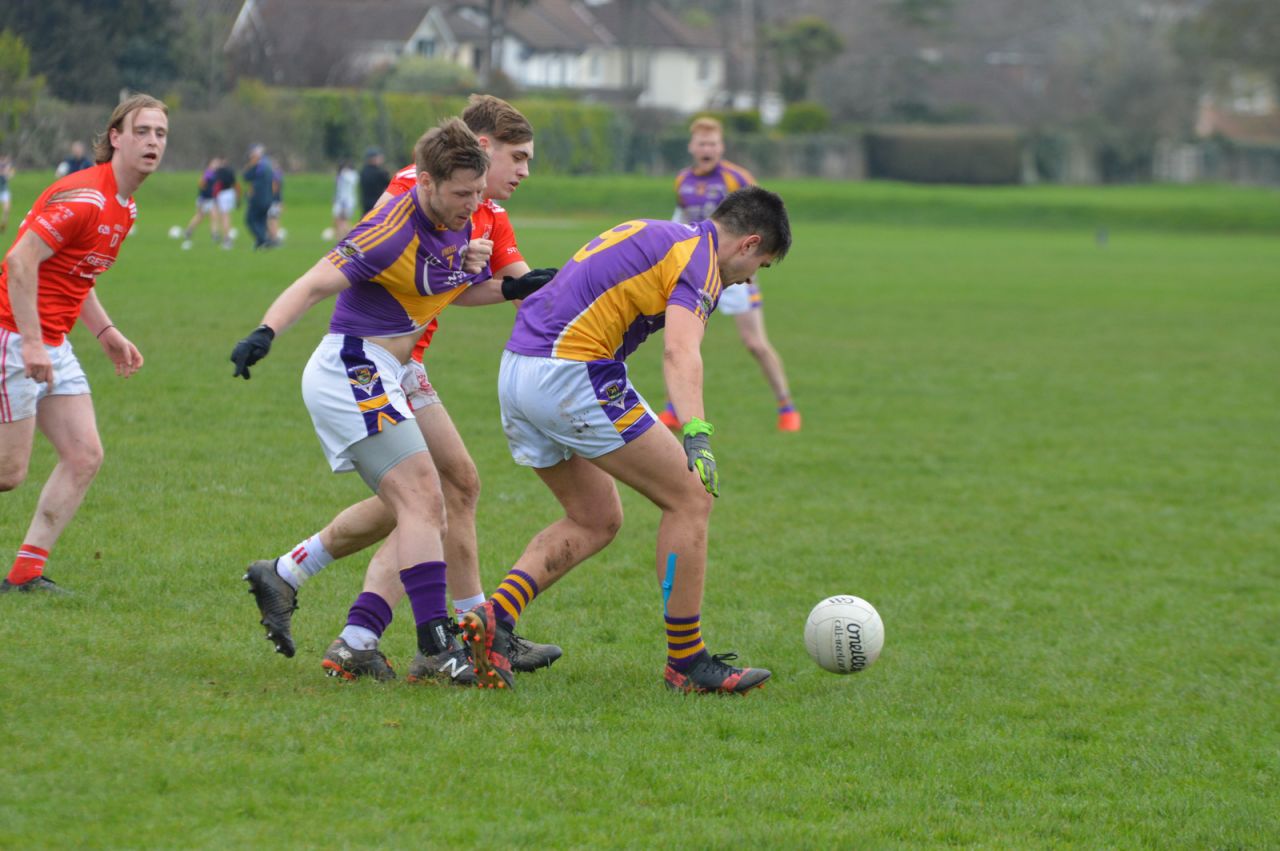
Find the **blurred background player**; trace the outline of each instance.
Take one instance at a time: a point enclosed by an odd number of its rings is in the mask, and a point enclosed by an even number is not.
[[[390,183],[391,177],[384,165],[384,156],[378,148],[368,148],[365,153],[365,162],[359,173],[360,192],[362,216],[367,215],[376,205]]]
[[[550,283],[522,303],[499,369],[499,400],[504,431],[515,463],[533,468],[564,508],[564,516],[536,534],[489,600],[462,618],[480,681],[495,674],[511,685],[510,636],[519,617],[536,596],[613,540],[623,521],[616,479],[632,487],[662,510],[657,535],[657,569],[660,583],[674,565],[674,580],[666,606],[667,662],[663,679],[669,688],[683,692],[744,692],[765,682],[770,671],[729,665],[732,654],[712,656],[703,643],[700,622],[712,496],[718,495],[718,475],[708,439],[715,430],[704,419],[701,339],[724,286],[742,281],[788,253],[791,239],[786,209],[777,195],[754,186],[729,195],[708,219],[686,226],[667,221],[635,220],[615,226],[581,248]],[[629,379],[624,360],[650,335],[664,328],[664,379],[683,421],[683,447],[666,428],[652,428],[657,418]]]
[[[357,201],[357,192],[359,185],[359,175],[349,161],[345,160],[339,164],[335,181],[335,190],[332,208],[333,223],[331,231],[326,238],[333,239],[342,239],[350,229],[351,221],[354,215]]]
[[[248,194],[245,217],[246,225],[255,238],[254,248],[259,249],[275,247],[268,231],[268,215],[274,199],[274,170],[262,144],[254,144],[249,149],[247,162],[243,175]]]
[[[60,178],[72,173],[94,167],[95,163],[86,156],[86,149],[84,143],[78,140],[71,143],[69,147],[69,156],[60,162],[55,171],[55,177]]]
[[[281,221],[283,210],[283,191],[284,177],[283,170],[277,163],[272,162],[272,200],[267,213],[267,229],[270,242],[274,245],[280,245],[288,233],[282,228]]]
[[[485,601],[479,570],[476,522],[480,483],[476,467],[421,361],[437,325],[434,319],[415,346],[402,386],[427,443],[441,481],[448,523],[444,541],[448,588],[457,615]],[[307,537],[276,559],[255,561],[246,572],[270,640],[286,657],[295,654],[290,622],[300,586],[335,560],[365,549],[386,537],[394,527],[394,518],[375,496],[347,508],[319,532]],[[484,201],[472,216],[472,236],[492,243],[490,266],[494,279],[523,279],[532,271],[520,253],[507,213],[496,201],[507,199],[527,176],[534,153],[533,129],[526,118],[506,101],[488,95],[473,95],[461,117],[489,156]],[[365,590],[380,595],[393,608],[403,596],[389,551],[379,549],[369,567]],[[514,636],[513,662],[517,670],[531,671],[551,664],[562,655],[559,647]],[[411,164],[398,172],[377,205],[411,190],[417,185],[417,167]]]
[[[66,336],[78,318],[98,341],[120,377],[128,377],[144,365],[142,355],[114,324],[95,294],[96,277],[113,264],[137,214],[131,195],[160,164],[167,144],[167,109],[160,100],[138,93],[121,102],[112,113],[107,130],[95,143],[96,166],[56,180],[31,207],[0,270],[0,484],[0,491],[14,490],[26,479],[36,428],[53,444],[58,460],[40,494],[35,514],[1,591],[60,591],[59,587],[43,575],[45,563],[60,534],[76,512],[104,457],[88,382]]]
[[[10,156],[0,156],[0,233],[6,232],[11,208],[11,195],[10,182],[16,173]]]
[[[222,237],[222,249],[232,249],[235,231],[231,223],[231,214],[239,204],[239,188],[236,174],[226,157],[218,157],[218,165],[214,173],[214,205],[213,214],[217,222],[217,229]]]
[[[706,219],[730,192],[757,183],[748,171],[724,159],[723,133],[720,121],[702,116],[691,123],[689,149],[693,164],[679,173],[675,182],[677,201],[674,220],[686,224]],[[741,339],[749,352],[757,361],[777,400],[778,429],[784,431],[800,431],[801,418],[793,403],[781,358],[768,339],[765,331],[761,291],[754,277],[744,283],[727,287],[721,297],[719,312],[733,317]],[[669,400],[660,416],[663,424],[675,429],[681,420]]]
[[[196,212],[183,231],[181,249],[186,250],[193,248],[192,236],[197,226],[208,216],[210,223],[211,236],[215,243],[220,243],[219,221],[216,212],[216,173],[221,161],[219,157],[212,157],[208,163],[198,183],[196,202]]]

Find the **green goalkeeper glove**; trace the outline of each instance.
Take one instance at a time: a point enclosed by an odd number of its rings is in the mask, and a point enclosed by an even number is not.
[[[688,469],[692,471],[696,470],[705,489],[714,497],[718,497],[718,476],[715,459],[709,444],[709,436],[714,433],[714,426],[703,420],[694,417],[682,429],[684,450],[688,460]]]

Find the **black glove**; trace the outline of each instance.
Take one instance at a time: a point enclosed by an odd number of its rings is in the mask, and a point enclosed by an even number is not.
[[[552,280],[558,271],[558,268],[541,268],[532,270],[517,278],[510,276],[504,276],[501,286],[502,295],[507,300],[513,300],[526,298]]]
[[[246,337],[237,343],[229,359],[236,365],[233,377],[243,376],[247,381],[251,378],[249,367],[264,358],[269,352],[275,333],[269,326],[262,324]]]
[[[706,491],[714,497],[718,497],[718,475],[715,459],[709,444],[709,436],[715,431],[711,424],[694,417],[683,428],[683,445],[687,458],[689,471],[696,471]]]

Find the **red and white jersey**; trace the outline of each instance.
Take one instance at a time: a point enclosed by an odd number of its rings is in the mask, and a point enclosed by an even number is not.
[[[40,317],[44,342],[49,345],[59,345],[78,319],[83,305],[99,274],[111,267],[137,215],[135,201],[118,197],[116,180],[110,162],[64,176],[47,188],[24,218],[18,230],[15,244],[29,231],[34,233],[55,252],[39,266],[37,306]],[[0,270],[0,327],[17,333],[9,295],[7,262]]]
[[[525,262],[516,242],[515,234],[506,210],[494,201],[486,199],[472,216],[472,237],[492,240],[494,244],[489,266],[490,270],[497,271],[517,262]],[[386,191],[394,196],[411,190],[416,184],[416,168],[412,164],[401,169],[395,174]],[[438,324],[433,320],[413,352],[413,358],[421,362],[423,351],[427,348]]]

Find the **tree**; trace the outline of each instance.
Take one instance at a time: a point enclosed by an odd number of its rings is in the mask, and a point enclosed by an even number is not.
[[[840,55],[844,48],[844,42],[838,33],[823,19],[816,16],[804,16],[769,31],[766,40],[778,70],[780,94],[789,102],[806,99],[814,74],[818,68]]]
[[[44,78],[30,76],[30,52],[24,41],[8,29],[0,31],[0,148],[12,149],[12,139],[23,127],[24,121],[31,112],[44,85]]]
[[[1194,60],[1206,59],[1264,73],[1280,87],[1280,4],[1272,0],[1212,0],[1199,16],[1187,22],[1180,33],[1184,52]]]
[[[31,45],[31,70],[46,77],[51,93],[64,100],[86,102],[115,102],[122,87],[161,93],[177,73],[178,64],[171,50],[176,36],[173,0],[118,0],[109,4],[88,0],[19,0],[0,4],[0,27],[11,29]]]

